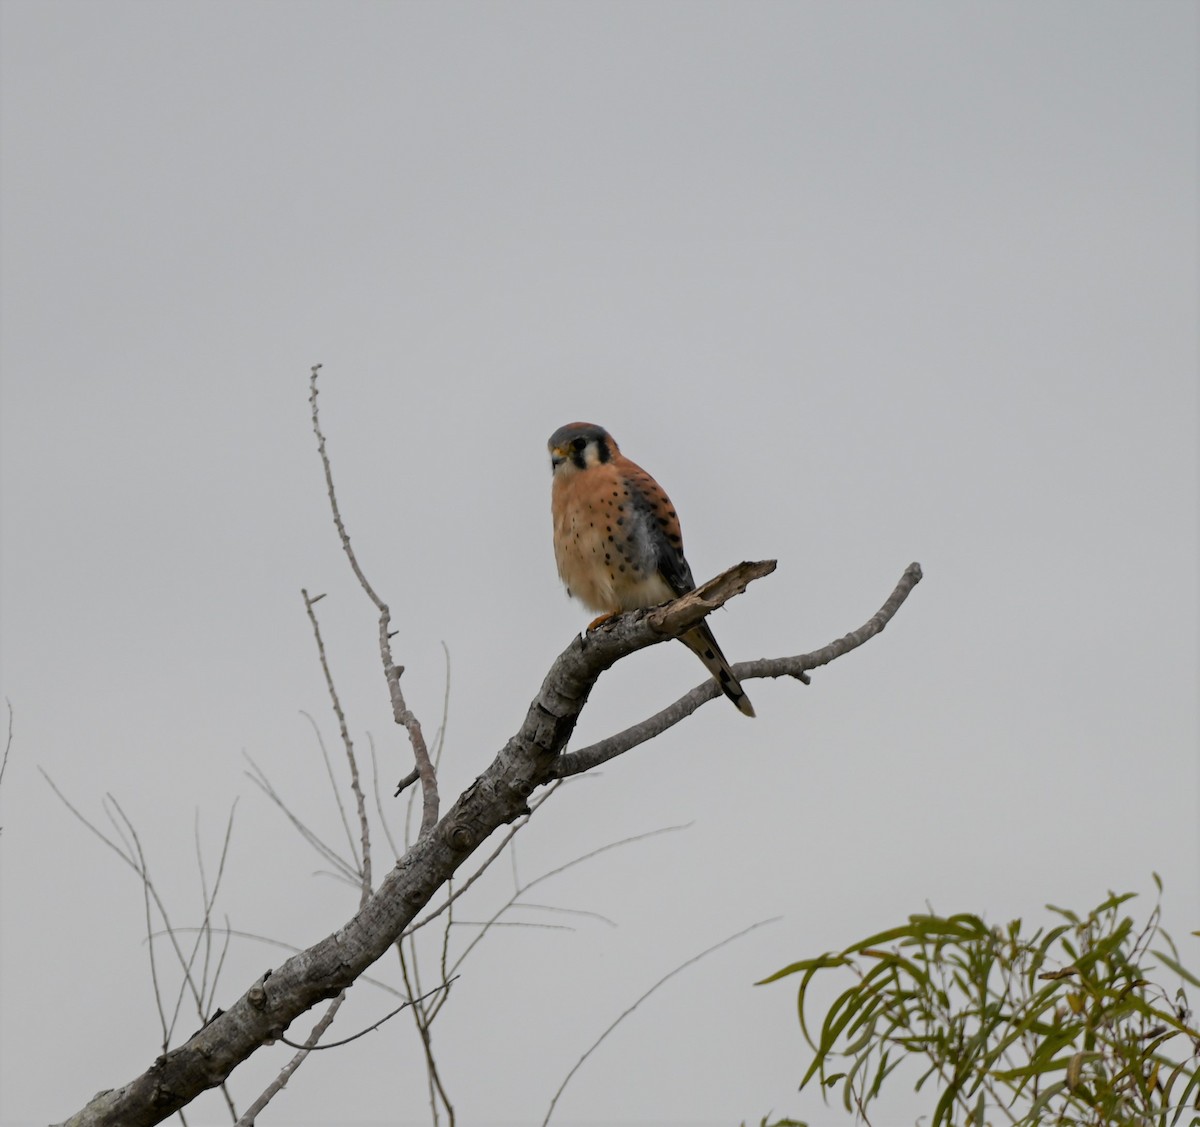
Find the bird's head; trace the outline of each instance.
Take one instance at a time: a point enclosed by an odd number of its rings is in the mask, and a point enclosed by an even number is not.
[[[548,442],[553,472],[557,473],[561,470],[572,472],[608,462],[619,451],[616,442],[604,428],[594,424],[582,422],[574,422],[561,427],[554,432]]]

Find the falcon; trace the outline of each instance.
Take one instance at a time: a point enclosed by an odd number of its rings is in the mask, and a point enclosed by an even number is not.
[[[613,437],[601,426],[577,421],[558,428],[548,441],[553,475],[552,494],[553,538],[557,570],[569,594],[600,615],[588,629],[619,613],[658,605],[693,591],[696,585],[684,554],[679,518],[665,491],[649,473],[623,455]],[[743,714],[753,717],[756,713],[705,621],[679,638],[700,658],[723,692]]]

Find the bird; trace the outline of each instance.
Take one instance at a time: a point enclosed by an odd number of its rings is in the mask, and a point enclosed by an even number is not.
[[[662,604],[695,589],[696,585],[684,553],[679,517],[665,491],[649,473],[622,454],[614,438],[600,425],[577,421],[556,429],[548,441],[553,479],[551,504],[556,568],[569,594],[600,615],[587,629],[591,630],[615,614]],[[683,634],[679,640],[695,652],[725,694],[742,713],[753,718],[755,711],[705,621]]]

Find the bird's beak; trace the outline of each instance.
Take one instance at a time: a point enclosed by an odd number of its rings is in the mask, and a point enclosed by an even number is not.
[[[552,469],[556,469],[562,462],[566,460],[567,452],[562,446],[550,448]]]

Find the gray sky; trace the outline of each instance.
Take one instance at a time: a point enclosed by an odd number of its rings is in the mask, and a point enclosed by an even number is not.
[[[722,702],[556,797],[524,834],[516,859],[524,879],[619,837],[690,821],[692,828],[606,855],[538,890],[536,901],[609,916],[524,915],[576,931],[507,929],[480,947],[438,1027],[438,1050],[462,1124],[538,1122],[564,1073],[615,1015],[672,966],[757,919],[784,917],[672,980],[585,1065],[560,1103],[556,1123],[729,1123],[785,1111],[823,1125],[850,1121],[796,1086],[805,1068],[791,983],[753,988],[765,974],[933,907],[1042,922],[1046,901],[1088,909],[1110,889],[1152,893],[1152,870],[1166,881],[1166,920],[1192,967],[1200,963],[1197,813],[1196,6],[1189,3],[605,4],[2,3],[3,661],[0,689],[16,710],[16,740],[0,799],[0,1123],[46,1123],[146,1068],[158,1051],[138,881],[54,799],[40,767],[92,818],[111,792],[136,825],[177,925],[198,922],[193,818],[212,866],[230,803],[240,797],[221,913],[242,930],[307,945],[340,925],[355,903],[243,774],[247,752],[322,834],[343,840],[305,709],[336,742],[299,590],[326,591],[321,621],[360,751],[373,734],[388,783],[408,766],[376,663],[373,613],[339,555],[307,420],[307,369],[324,362],[322,406],[344,512],[367,574],[393,606],[410,704],[436,729],[448,646],[453,676],[442,788],[449,800],[513,732],[550,662],[590,616],[561,592],[550,547],[547,435],[575,418],[601,422],[673,495],[697,579],[742,559],[778,557],[780,568],[713,621],[730,660],[807,651],[863,623],[914,558],[927,576],[885,635],[801,685],[753,682],[753,723]],[[424,1122],[425,1086],[412,1025],[400,1018],[353,1046],[308,1063],[262,1124]],[[702,679],[702,667],[679,645],[626,660],[594,692],[575,746],[639,720]],[[225,1005],[281,956],[248,940],[231,947],[217,1001]],[[344,1036],[382,1016],[390,997],[359,985],[334,1026]],[[276,1046],[233,1077],[243,1106],[289,1054]],[[477,920],[507,895],[512,873],[502,865],[463,915]],[[189,1123],[228,1123],[216,1099],[199,1104]]]

